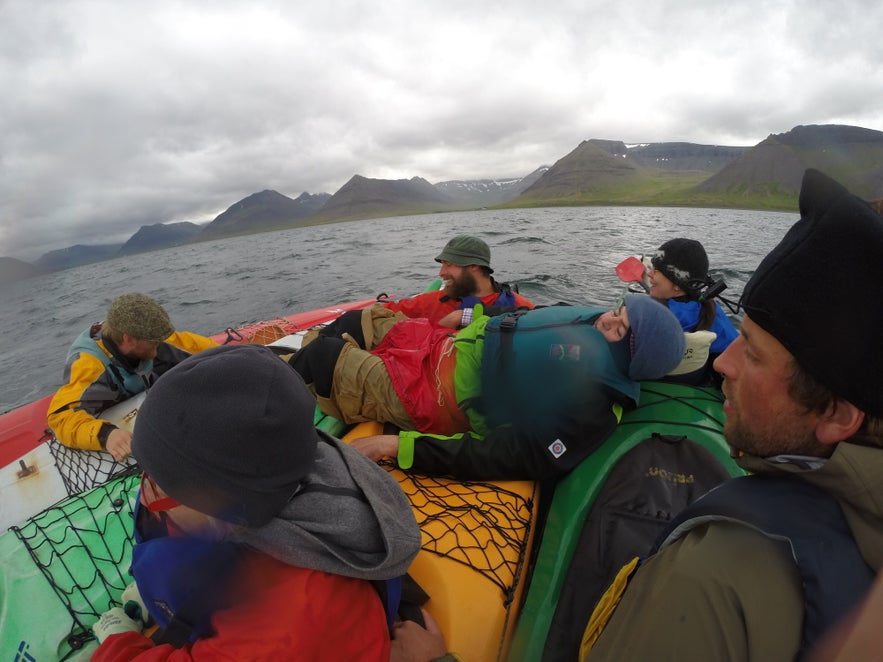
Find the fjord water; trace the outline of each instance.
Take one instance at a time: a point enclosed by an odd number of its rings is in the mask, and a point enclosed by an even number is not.
[[[708,251],[713,273],[724,278],[729,286],[724,295],[735,300],[760,260],[798,218],[797,214],[737,210],[627,207],[572,207],[458,212],[335,223],[194,244],[96,263],[16,283],[0,290],[0,413],[53,392],[61,384],[64,361],[70,344],[83,329],[103,318],[108,304],[118,294],[139,290],[162,302],[177,329],[209,334],[261,320],[386,293],[402,297],[422,290],[438,273],[435,257],[451,236],[467,233],[482,237],[491,247],[495,278],[517,284],[521,293],[537,303],[567,302],[606,305],[614,302],[623,289],[613,270],[624,257],[650,252],[667,239],[680,236],[699,239]]]

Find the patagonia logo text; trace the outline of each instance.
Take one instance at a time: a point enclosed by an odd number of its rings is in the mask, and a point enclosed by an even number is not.
[[[695,482],[695,478],[693,474],[688,474],[668,471],[668,470],[658,467],[650,467],[645,475],[650,478],[658,478],[675,485],[682,484],[691,484]]]

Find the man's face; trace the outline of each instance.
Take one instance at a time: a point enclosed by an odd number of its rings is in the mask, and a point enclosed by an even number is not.
[[[726,399],[723,407],[726,418],[724,433],[729,444],[735,449],[755,456],[766,457],[782,454],[795,454],[822,457],[830,454],[830,449],[818,442],[815,433],[819,415],[804,410],[790,395],[788,390],[795,358],[772,336],[746,316],[743,320],[740,335],[714,363],[714,368],[725,376],[722,388]]]
[[[473,295],[478,291],[478,286],[472,270],[471,266],[458,266],[446,261],[443,261],[439,270],[439,275],[443,280],[445,294],[452,298],[461,298]]]
[[[133,359],[144,360],[150,360],[156,358],[159,342],[143,340],[124,334],[123,340],[119,345],[120,351],[126,356]]]
[[[630,327],[628,316],[626,308],[623,306],[615,310],[606,312],[599,316],[593,326],[600,332],[608,342],[616,342],[624,338]]]

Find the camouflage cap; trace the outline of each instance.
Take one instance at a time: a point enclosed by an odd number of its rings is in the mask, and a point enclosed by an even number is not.
[[[112,301],[107,312],[106,321],[109,326],[117,331],[139,339],[154,342],[160,342],[166,339],[174,332],[174,328],[167,313],[158,302],[148,296],[138,293],[127,293],[119,296]]]

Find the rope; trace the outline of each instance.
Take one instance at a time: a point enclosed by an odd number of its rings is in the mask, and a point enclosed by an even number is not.
[[[64,446],[53,436],[47,440],[50,451],[63,482],[68,495],[73,496],[89,490],[114,478],[132,471],[136,464],[134,458],[130,456],[121,462],[116,461],[111,454],[105,451],[91,451],[75,449]]]
[[[67,642],[73,651],[78,650],[93,637],[90,628],[102,613],[114,604],[112,596],[119,596],[132,579],[128,573],[133,545],[133,511],[139,483],[137,467],[133,467],[129,473],[81,495],[69,498],[33,517],[22,524],[10,529],[19,539],[70,615],[71,627]]]
[[[453,338],[449,337],[444,339],[445,346],[442,352],[440,353],[439,358],[434,370],[434,378],[437,397],[437,404],[441,407],[445,407],[445,401],[442,382],[440,372],[443,361],[447,358],[451,356],[454,350],[454,345]]]
[[[422,550],[446,558],[470,568],[499,587],[503,595],[504,605],[508,607],[526,562],[528,541],[534,521],[534,494],[526,497],[493,483],[479,482],[460,482],[448,479],[408,474],[396,469],[394,464],[386,460],[381,463],[397,480],[410,501],[422,535]]]

